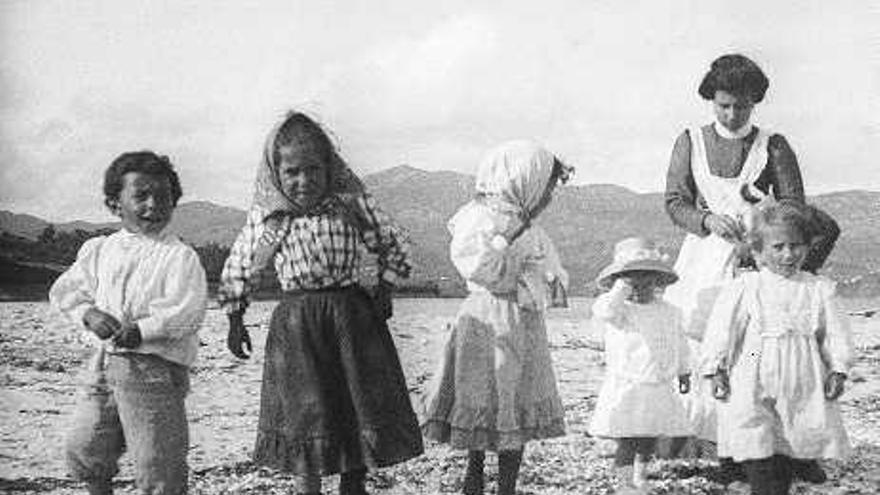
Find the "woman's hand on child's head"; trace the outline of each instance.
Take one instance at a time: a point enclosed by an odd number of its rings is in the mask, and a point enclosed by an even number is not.
[[[93,307],[87,310],[83,317],[83,322],[86,327],[101,339],[105,340],[113,336],[120,330],[121,324],[116,318],[109,314]]]
[[[718,370],[715,375],[711,375],[713,397],[721,401],[725,401],[729,398],[731,391],[729,377],[726,371],[722,370]]]
[[[727,240],[734,241],[742,240],[743,234],[743,227],[737,220],[727,215],[721,215],[710,213],[704,218],[704,226],[711,232]]]
[[[240,312],[228,313],[229,327],[227,338],[227,346],[231,353],[235,356],[242,359],[248,359],[251,352],[252,354],[252,346],[248,331],[246,329],[243,322],[243,314]],[[246,348],[247,353],[243,352]]]
[[[826,378],[824,385],[824,394],[827,400],[832,401],[837,399],[844,391],[847,375],[841,372],[830,372]]]
[[[126,323],[121,326],[119,331],[113,335],[113,343],[118,347],[133,349],[139,347],[142,342],[142,335],[138,326],[133,323]]]
[[[682,374],[678,376],[679,394],[685,394],[689,393],[691,385],[690,380],[690,374]]]

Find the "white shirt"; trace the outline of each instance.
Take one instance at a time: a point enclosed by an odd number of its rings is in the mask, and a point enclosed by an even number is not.
[[[199,345],[197,334],[205,315],[207,294],[205,274],[196,252],[172,235],[162,234],[154,238],[121,230],[111,235],[93,238],[83,244],[73,265],[57,279],[50,290],[49,297],[51,306],[84,330],[83,317],[90,308],[95,308],[111,315],[119,320],[136,323],[142,333],[142,344],[134,349],[116,348],[109,339],[101,343],[112,353],[131,352],[156,355],[173,362],[188,366],[194,362]],[[87,331],[96,341],[97,337]]]

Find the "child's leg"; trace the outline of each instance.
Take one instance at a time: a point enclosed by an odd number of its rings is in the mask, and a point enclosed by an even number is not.
[[[497,495],[514,495],[523,453],[523,449],[518,450],[506,450],[500,451],[498,455],[499,471],[499,477]]]
[[[72,427],[66,440],[65,453],[67,463],[73,477],[88,482],[89,492],[95,495],[112,494],[110,481],[118,470],[118,460],[125,448],[125,442],[114,396],[108,386],[103,368],[102,370],[84,372],[83,376],[87,377],[77,404]]]
[[[792,481],[792,467],[791,458],[783,455],[773,455],[774,475],[774,494],[781,495],[788,495],[789,493]]]
[[[638,439],[634,438],[621,438],[617,440],[617,448],[615,454],[614,464],[615,468],[615,474],[621,487],[633,487],[633,465],[635,458],[637,449]]]
[[[367,470],[365,468],[346,472],[341,474],[340,480],[339,491],[339,495],[364,495],[367,493],[365,489],[365,481]],[[320,493],[320,484],[318,484],[317,489],[309,488],[307,492],[310,493]],[[318,480],[320,483],[320,478]]]
[[[643,437],[635,439],[635,453],[633,465],[633,483],[637,486],[643,486],[647,481],[647,463],[655,449],[657,442],[657,438]]]
[[[751,495],[779,495],[777,491],[776,472],[777,463],[772,456],[767,458],[743,461],[743,464],[751,490]]]
[[[128,354],[124,356],[108,356],[108,378],[114,391],[127,444],[134,457],[136,468],[136,486],[145,493],[182,494],[187,492],[188,470],[186,459],[188,444],[188,428],[184,400],[189,388],[188,368],[151,355]]]
[[[485,452],[481,450],[470,450],[468,454],[468,463],[463,485],[463,493],[466,495],[481,495],[484,490],[484,472]]]

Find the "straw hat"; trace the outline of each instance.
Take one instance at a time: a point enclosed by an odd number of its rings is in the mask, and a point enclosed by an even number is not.
[[[602,288],[609,288],[616,277],[626,272],[643,271],[651,271],[662,275],[662,283],[668,285],[678,280],[678,276],[668,262],[668,256],[661,254],[652,241],[639,237],[632,237],[621,240],[615,245],[613,262],[601,271],[597,279],[597,284]]]

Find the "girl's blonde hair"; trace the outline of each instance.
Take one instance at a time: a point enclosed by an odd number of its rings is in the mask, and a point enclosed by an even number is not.
[[[759,252],[763,250],[763,234],[768,226],[787,226],[800,234],[805,243],[811,244],[816,234],[806,207],[803,203],[793,200],[781,200],[776,202],[772,202],[756,209],[754,216],[754,224],[747,234],[747,241],[752,250]]]

